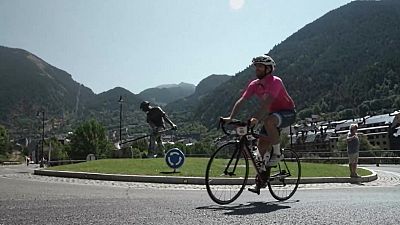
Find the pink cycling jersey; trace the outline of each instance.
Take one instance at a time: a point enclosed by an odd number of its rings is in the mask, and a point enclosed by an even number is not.
[[[242,98],[247,99],[255,94],[260,100],[266,100],[267,96],[271,96],[273,100],[269,108],[269,112],[276,112],[284,110],[292,110],[296,107],[292,99],[288,94],[284,86],[282,81],[279,77],[275,76],[269,75],[260,80],[258,79],[251,81],[248,86],[244,93],[242,94]]]

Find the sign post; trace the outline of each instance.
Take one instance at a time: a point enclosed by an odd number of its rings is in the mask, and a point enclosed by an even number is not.
[[[183,153],[180,149],[176,148],[172,148],[166,153],[165,158],[166,163],[170,168],[174,169],[174,173],[175,173],[177,168],[181,167],[184,163],[185,159],[185,157]]]

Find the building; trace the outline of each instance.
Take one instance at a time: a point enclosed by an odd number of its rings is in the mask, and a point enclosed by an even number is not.
[[[334,153],[339,151],[338,144],[339,138],[343,138],[348,134],[351,124],[358,124],[358,132],[367,136],[367,138],[371,145],[376,146],[381,150],[400,150],[400,112],[394,112],[394,113],[371,116],[361,118],[338,121],[319,121],[321,122],[314,121],[310,123],[304,123],[293,127],[294,132],[289,137],[291,138],[293,147],[296,151],[302,155],[306,154],[322,156],[334,156]]]
[[[399,126],[399,120],[400,114],[385,114],[367,117],[362,118],[357,120],[353,122],[359,125],[358,132],[363,134],[367,136],[367,138],[371,145],[375,146],[382,150],[389,150],[400,149],[400,147],[397,143],[398,138],[393,135],[398,131],[396,130]],[[340,135],[346,135],[349,131],[349,127],[352,123],[352,121],[348,121],[350,122],[344,126],[342,126],[337,129],[337,133]]]

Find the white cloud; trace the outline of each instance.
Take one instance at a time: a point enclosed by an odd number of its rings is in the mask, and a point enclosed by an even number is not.
[[[229,0],[229,4],[231,9],[236,10],[240,10],[243,6],[245,2],[245,0]]]

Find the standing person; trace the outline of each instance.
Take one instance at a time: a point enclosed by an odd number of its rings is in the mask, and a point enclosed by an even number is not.
[[[171,129],[176,129],[177,127],[168,117],[164,111],[159,107],[154,107],[150,106],[150,102],[146,101],[143,101],[140,105],[140,109],[146,113],[147,117],[146,121],[150,126],[152,130],[152,133],[150,137],[150,141],[148,151],[148,157],[150,158],[157,157],[157,155],[159,155],[163,156],[164,154],[164,147],[162,143],[161,135],[159,132],[165,129],[165,121],[169,122],[167,123],[173,128]],[[157,150],[156,147],[156,142],[157,144]]]
[[[347,136],[347,150],[349,159],[349,163],[350,177],[353,178],[360,178],[360,177],[357,173],[357,167],[359,155],[359,149],[360,143],[359,138],[357,133],[358,125],[356,124],[351,124],[349,132]]]
[[[257,79],[251,81],[242,95],[236,102],[231,111],[231,115],[222,119],[226,122],[230,122],[236,115],[244,100],[248,100],[251,96],[256,95],[260,101],[260,107],[257,112],[250,120],[252,126],[256,125],[258,122],[262,124],[261,134],[265,134],[258,140],[258,149],[262,158],[260,160],[257,164],[261,164],[260,169],[264,170],[261,178],[264,182],[262,185],[256,183],[255,188],[249,188],[249,191],[259,194],[260,192],[260,188],[264,188],[268,175],[266,167],[270,167],[275,165],[283,158],[283,154],[281,154],[279,132],[277,128],[282,128],[287,127],[294,123],[296,118],[295,105],[292,99],[289,95],[282,81],[278,76],[271,75],[275,68],[275,62],[269,55],[263,55],[252,59],[252,63],[254,66]]]

